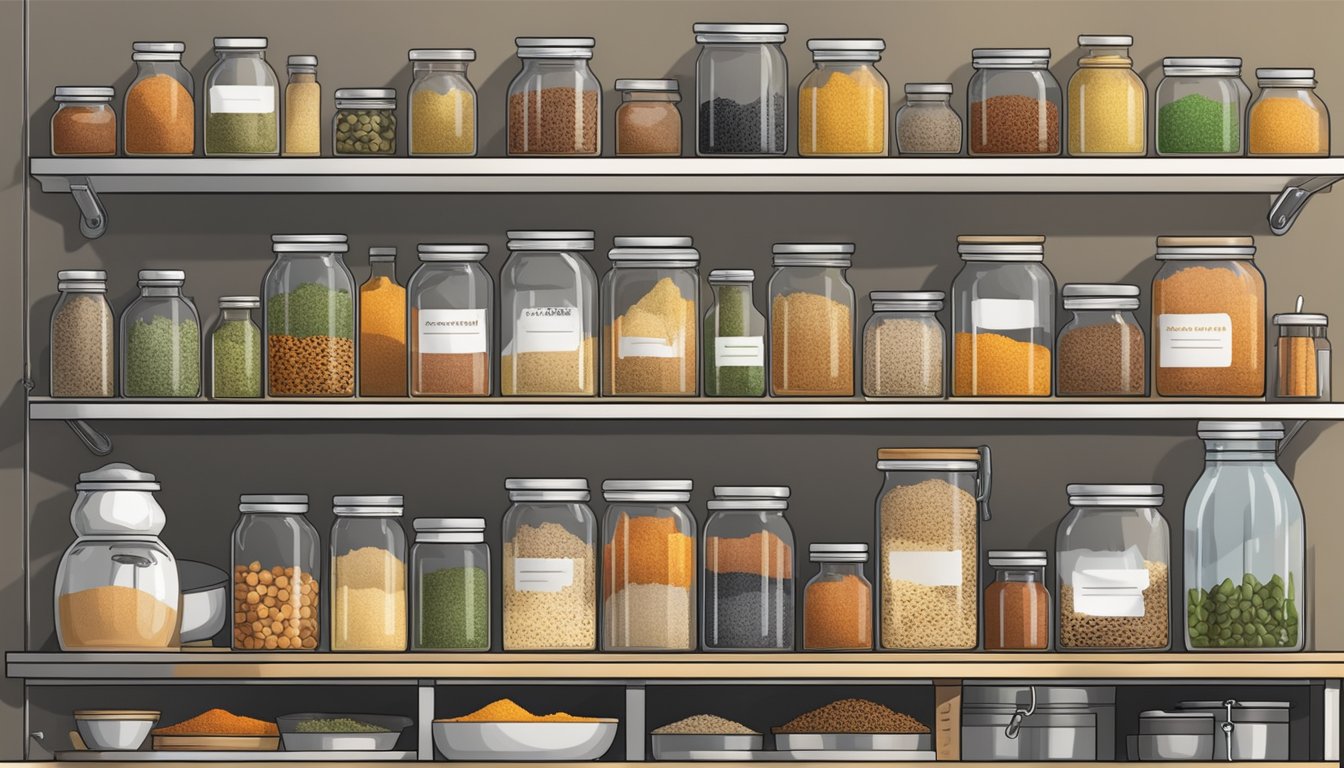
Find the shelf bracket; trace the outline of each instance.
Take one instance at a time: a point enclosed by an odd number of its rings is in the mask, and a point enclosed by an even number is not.
[[[1296,420],[1288,423],[1285,430],[1284,436],[1279,442],[1276,452],[1276,457],[1282,455],[1288,446],[1306,424],[1308,420]]]
[[[432,732],[432,724],[435,718],[435,682],[431,680],[418,680],[417,685],[417,761],[433,761],[435,756]]]
[[[109,436],[94,427],[85,420],[66,420],[66,423],[90,452],[97,456],[107,456],[112,452],[113,448],[112,442]]]
[[[107,217],[106,211],[87,177],[73,177],[69,186],[71,194],[80,210],[80,231],[87,239],[95,239],[106,233]]]
[[[643,683],[628,682],[625,688],[625,733],[626,737],[625,754],[625,762],[642,762],[648,760],[645,751],[646,715],[646,690]]]
[[[1329,189],[1332,185],[1344,179],[1340,176],[1319,176],[1310,178],[1300,184],[1288,185],[1275,199],[1267,215],[1271,232],[1279,236],[1287,234],[1312,196],[1319,192]]]

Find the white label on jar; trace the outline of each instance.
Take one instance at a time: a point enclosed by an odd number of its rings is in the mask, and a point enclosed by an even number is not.
[[[225,85],[216,85],[209,89],[209,104],[211,113],[245,113],[260,114],[274,112],[276,108],[275,89],[271,86]]]
[[[1201,314],[1160,314],[1158,319],[1159,355],[1161,368],[1171,368],[1231,367],[1232,362],[1232,325],[1230,315],[1223,313]]]
[[[1150,577],[1142,555],[1135,546],[1122,551],[1069,550],[1061,555],[1059,565],[1063,570],[1065,584],[1072,587],[1074,613],[1108,617],[1144,617],[1145,611],[1142,592],[1149,587]]]
[[[764,338],[760,336],[731,336],[715,338],[715,365],[720,368],[729,367],[764,367]]]
[[[660,338],[621,336],[618,343],[617,353],[619,359],[631,357],[660,358],[676,358],[682,356],[679,345],[669,342],[665,339]]]
[[[451,309],[418,310],[418,351],[425,354],[475,354],[488,352],[486,309],[455,310]]]
[[[1016,330],[1033,328],[1036,324],[1035,303],[1029,300],[1011,299],[973,299],[971,305],[972,324],[976,329],[999,330]]]
[[[582,316],[576,307],[531,307],[522,309],[518,318],[516,348],[517,353],[542,352],[574,352],[578,350],[582,341]]]
[[[520,592],[557,592],[572,585],[574,580],[574,560],[566,558],[514,558],[514,590]]]
[[[961,586],[963,582],[963,550],[952,551],[897,551],[889,553],[886,578],[890,581],[907,581],[926,586]]]

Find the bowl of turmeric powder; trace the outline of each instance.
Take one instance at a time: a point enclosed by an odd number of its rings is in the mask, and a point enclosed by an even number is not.
[[[214,708],[183,721],[153,730],[153,750],[160,751],[278,751],[280,739],[278,727],[274,722],[236,715],[223,709]]]
[[[576,716],[563,712],[540,715],[534,714],[506,698],[493,702],[474,712],[460,717],[436,720],[432,725],[433,740],[440,753],[448,760],[483,761],[504,760],[562,760],[569,761],[594,760],[605,754],[616,737],[618,719]]]

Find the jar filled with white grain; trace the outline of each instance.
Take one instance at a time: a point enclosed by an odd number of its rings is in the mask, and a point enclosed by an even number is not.
[[[596,394],[596,353],[598,290],[596,274],[582,253],[594,250],[593,231],[515,230],[508,231],[510,254],[500,273],[500,387],[502,395],[567,396],[590,396]]]
[[[388,496],[338,496],[333,498],[333,511],[336,517],[331,536],[330,594],[331,598],[331,651],[404,651],[407,647],[406,536],[400,524],[403,496]]]
[[[597,643],[596,558],[597,523],[589,505],[588,481],[581,479],[507,479],[505,485],[512,503],[503,520],[503,650],[596,650]]]
[[[863,390],[866,397],[942,397],[944,392],[946,333],[936,314],[943,309],[945,294],[940,291],[880,291],[869,294],[873,305],[873,314],[864,328],[863,351]]]

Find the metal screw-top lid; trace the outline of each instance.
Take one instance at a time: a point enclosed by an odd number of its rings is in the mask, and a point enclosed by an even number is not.
[[[862,563],[868,561],[868,545],[864,543],[811,543],[809,547],[809,561],[814,562],[851,562]]]
[[[143,41],[133,43],[132,48],[133,52],[132,61],[180,61],[186,45],[181,42],[153,42]]]
[[[261,304],[261,299],[255,296],[238,295],[240,296],[224,296],[219,298],[218,305],[220,309],[253,309],[260,308]]]
[[[80,474],[76,487],[76,491],[95,490],[139,490],[158,491],[161,487],[153,474],[143,472],[124,462],[113,462],[91,471]]]
[[[680,236],[666,237],[642,237],[620,236],[613,239],[613,247],[607,255],[612,262],[632,262],[636,267],[643,263],[648,266],[693,266],[699,262],[699,252],[692,247],[692,238]]]
[[[239,497],[239,513],[263,513],[306,514],[309,507],[309,497],[305,494],[244,494]]]
[[[290,55],[287,59],[287,67],[292,70],[301,71],[306,71],[314,73],[318,64],[318,58],[314,55]]]
[[[277,253],[344,253],[348,251],[348,239],[346,235],[340,234],[278,234],[272,236],[272,252]]]
[[[1079,47],[1131,47],[1133,44],[1133,37],[1129,35],[1079,35],[1077,39]]]
[[[1153,507],[1160,506],[1164,499],[1164,487],[1159,484],[1148,485],[1134,484],[1070,484],[1065,487],[1071,506],[1130,506]]]
[[[115,94],[114,88],[103,86],[56,86],[53,97],[57,103],[87,103],[110,102]]]
[[[783,23],[702,23],[692,25],[696,43],[701,44],[730,43],[783,43],[789,30],[788,25]]]
[[[268,45],[268,39],[265,37],[215,37],[213,40],[213,48],[220,49],[251,50],[266,49]]]
[[[846,267],[851,266],[855,245],[851,243],[777,243],[772,246],[773,263],[774,267],[789,266]]]
[[[1139,286],[1126,284],[1070,284],[1064,285],[1061,291],[1064,308],[1072,310],[1104,310],[1108,309],[1119,310],[1131,310],[1139,308]]]
[[[814,61],[878,61],[886,47],[885,41],[881,39],[835,39],[815,38],[807,41],[807,48],[812,52]]]
[[[396,89],[378,88],[360,87],[362,88],[345,88],[335,90],[334,97],[338,107],[347,106],[362,106],[376,107],[395,106],[396,98]]]
[[[1255,73],[1259,87],[1271,87],[1286,86],[1314,88],[1316,84],[1314,68],[1256,68]]]
[[[144,269],[138,272],[138,285],[142,287],[181,287],[185,281],[185,271],[178,270]]]
[[[539,501],[564,501],[587,502],[590,498],[587,479],[578,478],[568,479],[554,478],[510,478],[505,480],[505,487],[512,502]]]
[[[978,48],[972,50],[972,65],[974,69],[989,68],[1036,69],[1044,69],[1048,66],[1051,55],[1051,48]]]
[[[507,232],[508,241],[507,246],[511,251],[526,250],[567,251],[590,251],[594,249],[595,232],[589,230],[511,230]]]
[[[1169,57],[1163,59],[1162,63],[1164,75],[1219,76],[1239,76],[1243,60],[1239,57]]]
[[[875,312],[895,311],[918,312],[934,312],[939,311],[944,307],[945,293],[941,291],[875,291],[868,294]]]
[[[483,543],[486,524],[485,518],[420,518],[412,521],[416,543]]]
[[[665,92],[679,92],[679,81],[675,79],[617,79],[614,86],[616,91],[642,91]]]
[[[517,58],[548,58],[591,59],[595,45],[595,39],[590,37],[516,37]]]
[[[1048,559],[1048,553],[1044,550],[991,550],[986,553],[988,564],[992,567],[1043,567],[1047,565]]]
[[[400,517],[403,512],[403,505],[404,497],[400,495],[349,495],[333,497],[333,513],[338,516],[383,517]]]
[[[1197,434],[1201,439],[1210,440],[1281,440],[1285,435],[1283,423],[1274,421],[1200,421],[1197,425]]]
[[[692,480],[605,480],[602,485],[603,494],[606,501],[611,502],[623,501],[688,502],[694,485]]]
[[[422,243],[417,246],[418,257],[421,262],[478,262],[485,258],[489,250],[488,245],[482,244],[434,244]]]
[[[788,499],[791,495],[791,490],[789,486],[713,486],[712,490],[715,498],[720,499]]]
[[[787,511],[789,505],[788,501],[781,499],[753,498],[716,498],[706,503],[707,510],[712,512],[723,511],[759,511],[764,512],[773,511],[782,512]]]
[[[904,93],[912,95],[934,94],[949,95],[953,93],[953,85],[950,83],[906,83],[904,87]]]
[[[373,246],[368,249],[369,259],[369,263],[390,262],[394,262],[398,252],[396,247],[392,246]]]
[[[1159,236],[1156,240],[1157,247],[1155,257],[1159,260],[1225,260],[1252,259],[1256,252],[1253,236],[1234,236],[1230,237],[1214,236],[1210,237],[1198,236]]]
[[[711,284],[734,283],[750,283],[754,281],[755,277],[754,271],[749,269],[717,269],[709,272],[707,280]]]
[[[106,281],[107,277],[107,273],[102,270],[62,270],[57,273],[58,281],[63,282]]]
[[[1020,261],[1043,261],[1045,237],[1037,235],[965,235],[957,237],[957,251],[963,261],[1003,261],[1007,262]]]
[[[455,49],[412,49],[408,51],[408,61],[474,61],[477,55],[475,50],[471,48],[457,48]]]
[[[1298,295],[1295,311],[1291,313],[1275,314],[1272,319],[1275,326],[1328,326],[1328,315],[1313,313],[1303,313],[1304,296]]]

